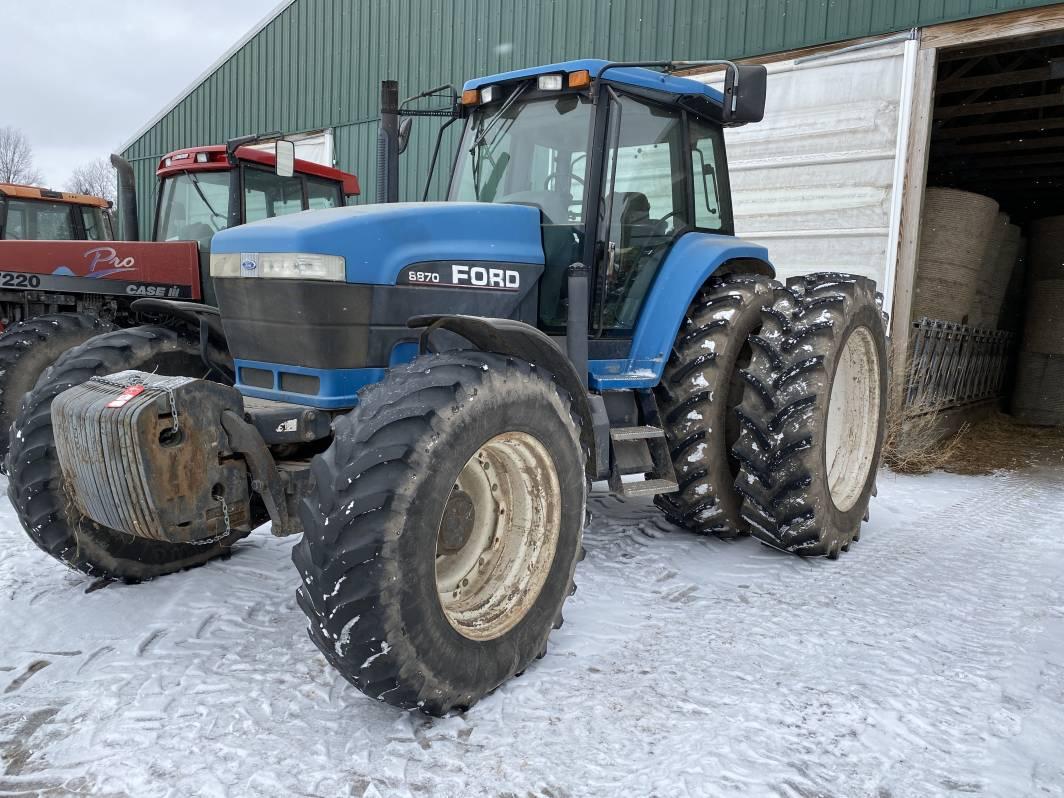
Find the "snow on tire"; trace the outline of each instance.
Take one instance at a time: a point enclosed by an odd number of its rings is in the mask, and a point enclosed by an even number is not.
[[[316,487],[300,508],[305,533],[292,554],[302,580],[296,599],[307,616],[309,636],[331,664],[368,697],[437,716],[468,707],[543,655],[550,630],[561,625],[561,605],[574,590],[573,573],[579,555],[586,499],[585,457],[569,398],[550,375],[524,361],[487,353],[464,351],[426,356],[390,371],[383,381],[363,391],[356,409],[336,421],[332,446],[311,463]]]
[[[657,392],[663,422],[679,484],[678,493],[657,496],[655,501],[673,522],[692,531],[734,537],[747,529],[740,512],[741,499],[734,486],[739,466],[730,449],[739,436],[735,410],[742,398],[744,384],[738,370],[747,365],[751,354],[747,338],[761,328],[761,309],[781,284],[767,277],[752,275],[730,275],[712,278],[693,300],[681,326]]]
[[[873,281],[844,274],[816,274],[788,280],[788,288],[778,290],[773,305],[765,310],[762,330],[750,338],[754,355],[743,375],[747,385],[738,411],[741,433],[733,451],[741,466],[735,487],[743,496],[743,514],[753,535],[772,547],[807,556],[836,557],[858,538],[874,490],[885,427],[887,366],[885,328]]]

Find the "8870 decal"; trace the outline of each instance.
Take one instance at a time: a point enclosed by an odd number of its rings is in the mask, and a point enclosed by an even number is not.
[[[41,287],[41,277],[36,274],[32,274],[16,272],[0,272],[0,287],[19,288],[29,288],[34,289]]]

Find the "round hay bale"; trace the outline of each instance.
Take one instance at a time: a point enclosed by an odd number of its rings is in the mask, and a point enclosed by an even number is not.
[[[1023,346],[1024,352],[1059,355],[1064,355],[1064,278],[1051,280],[1038,280],[1031,283],[1026,307]]]
[[[1032,280],[1064,279],[1064,216],[1053,216],[1036,220],[1031,225],[1029,231],[1029,268]]]
[[[984,303],[982,310],[985,325],[994,329],[999,328],[1003,305],[1015,270],[1019,263],[1021,240],[1021,231],[1017,225],[1008,224],[1005,229],[995,260],[985,282]]]
[[[980,274],[998,211],[997,201],[985,196],[953,189],[929,188],[925,196],[924,214],[921,226],[920,254],[914,290],[913,318],[923,317],[956,322],[965,321],[972,312]]]
[[[996,328],[997,319],[1004,290],[1007,285],[1008,273],[1006,274],[1000,290],[1001,298],[996,297],[998,284],[1001,280],[998,272],[1001,267],[1002,254],[1006,247],[1006,239],[1009,234],[1009,218],[1007,214],[999,212],[993,224],[988,244],[980,268],[976,288],[976,295],[969,317],[969,324],[974,327]]]
[[[1041,425],[1064,425],[1064,357],[1024,352],[1019,357],[1017,377],[1012,400],[1012,412],[1018,419],[1027,423]]]

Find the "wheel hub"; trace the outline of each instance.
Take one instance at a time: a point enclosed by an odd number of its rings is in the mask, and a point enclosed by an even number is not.
[[[550,572],[561,528],[560,486],[554,462],[544,445],[527,433],[509,432],[490,439],[469,459],[461,471],[443,511],[437,536],[435,568],[437,591],[442,609],[452,627],[470,640],[496,639],[517,624],[534,604]]]
[[[467,543],[473,531],[476,515],[474,505],[470,495],[456,485],[453,490],[445,508],[441,525],[437,547],[437,555],[452,555],[460,551]]]

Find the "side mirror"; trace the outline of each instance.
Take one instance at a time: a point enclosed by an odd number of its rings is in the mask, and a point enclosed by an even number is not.
[[[405,150],[409,142],[409,137],[413,121],[412,117],[406,117],[400,124],[398,132],[398,154],[402,154]]]
[[[281,139],[275,142],[275,172],[278,177],[287,178],[294,176],[295,148],[295,144],[291,140]]]
[[[767,71],[765,65],[736,65],[726,70],[724,85],[724,102],[722,119],[725,124],[759,122],[763,119],[766,99]]]

